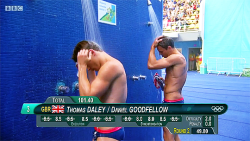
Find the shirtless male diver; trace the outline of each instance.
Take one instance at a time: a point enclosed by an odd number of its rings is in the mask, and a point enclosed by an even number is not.
[[[184,56],[174,47],[174,42],[171,38],[164,36],[160,36],[155,39],[151,47],[148,60],[148,69],[161,69],[166,68],[166,73],[164,91],[164,99],[163,103],[184,103],[184,99],[182,95],[182,89],[185,83],[187,75],[186,61]],[[178,135],[174,135],[170,133],[168,129],[165,127],[163,127],[163,136],[165,141],[180,141],[180,139]],[[161,56],[165,57],[159,60],[156,60],[155,53],[155,49],[156,47],[159,52]]]
[[[89,41],[80,41],[75,47],[73,53],[72,58],[76,63],[78,69],[79,79],[79,92],[80,96],[95,96],[99,98],[101,102],[106,103],[126,103],[127,95],[127,80],[125,71],[123,66],[121,62],[114,58],[109,55],[102,50],[99,45],[93,42]],[[124,139],[125,133],[123,127],[95,127],[94,135],[93,140],[96,141],[119,141]],[[98,71],[98,75],[96,75],[95,71]]]

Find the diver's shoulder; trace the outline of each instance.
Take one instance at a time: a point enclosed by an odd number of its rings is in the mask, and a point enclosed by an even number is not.
[[[107,61],[107,63],[105,64],[115,67],[121,67],[122,66],[123,68],[123,65],[120,61],[116,59],[114,59]]]
[[[112,59],[114,60],[110,60],[105,63],[105,67],[106,67],[112,71],[115,72],[123,72],[124,70],[123,64],[118,60],[116,59]]]
[[[186,60],[184,56],[180,53],[176,54],[172,54],[171,57],[175,59],[173,60],[177,60],[175,61],[179,63],[177,64],[182,64],[186,63]]]

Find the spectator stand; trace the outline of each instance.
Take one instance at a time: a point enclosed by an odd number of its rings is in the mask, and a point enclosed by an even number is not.
[[[164,6],[163,11],[163,32],[181,32],[194,31],[198,31],[199,29],[199,21],[200,5],[200,1],[198,0],[165,0],[163,6]]]

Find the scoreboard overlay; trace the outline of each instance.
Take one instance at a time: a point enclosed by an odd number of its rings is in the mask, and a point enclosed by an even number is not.
[[[166,104],[146,103],[142,104],[122,103],[101,103],[97,97],[89,96],[53,96],[48,98],[44,103],[24,103],[21,112],[23,114],[36,114],[36,121],[37,127],[166,127],[174,134],[218,134],[218,115],[224,114],[228,108],[226,104]]]

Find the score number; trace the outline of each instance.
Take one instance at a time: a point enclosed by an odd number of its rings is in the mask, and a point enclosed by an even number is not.
[[[150,117],[149,115],[148,120],[149,121],[154,121],[154,116]]]
[[[137,121],[142,121],[143,119],[144,118],[140,116],[139,118],[137,115],[136,120]]]
[[[89,120],[88,117],[82,117],[82,121],[88,121]]]
[[[31,112],[30,111],[30,106],[27,106],[27,113]]]
[[[79,103],[93,103],[94,101],[95,100],[91,97],[89,98],[85,98],[79,97],[78,99]]]
[[[197,129],[196,132],[198,134],[208,134],[208,129]]]

